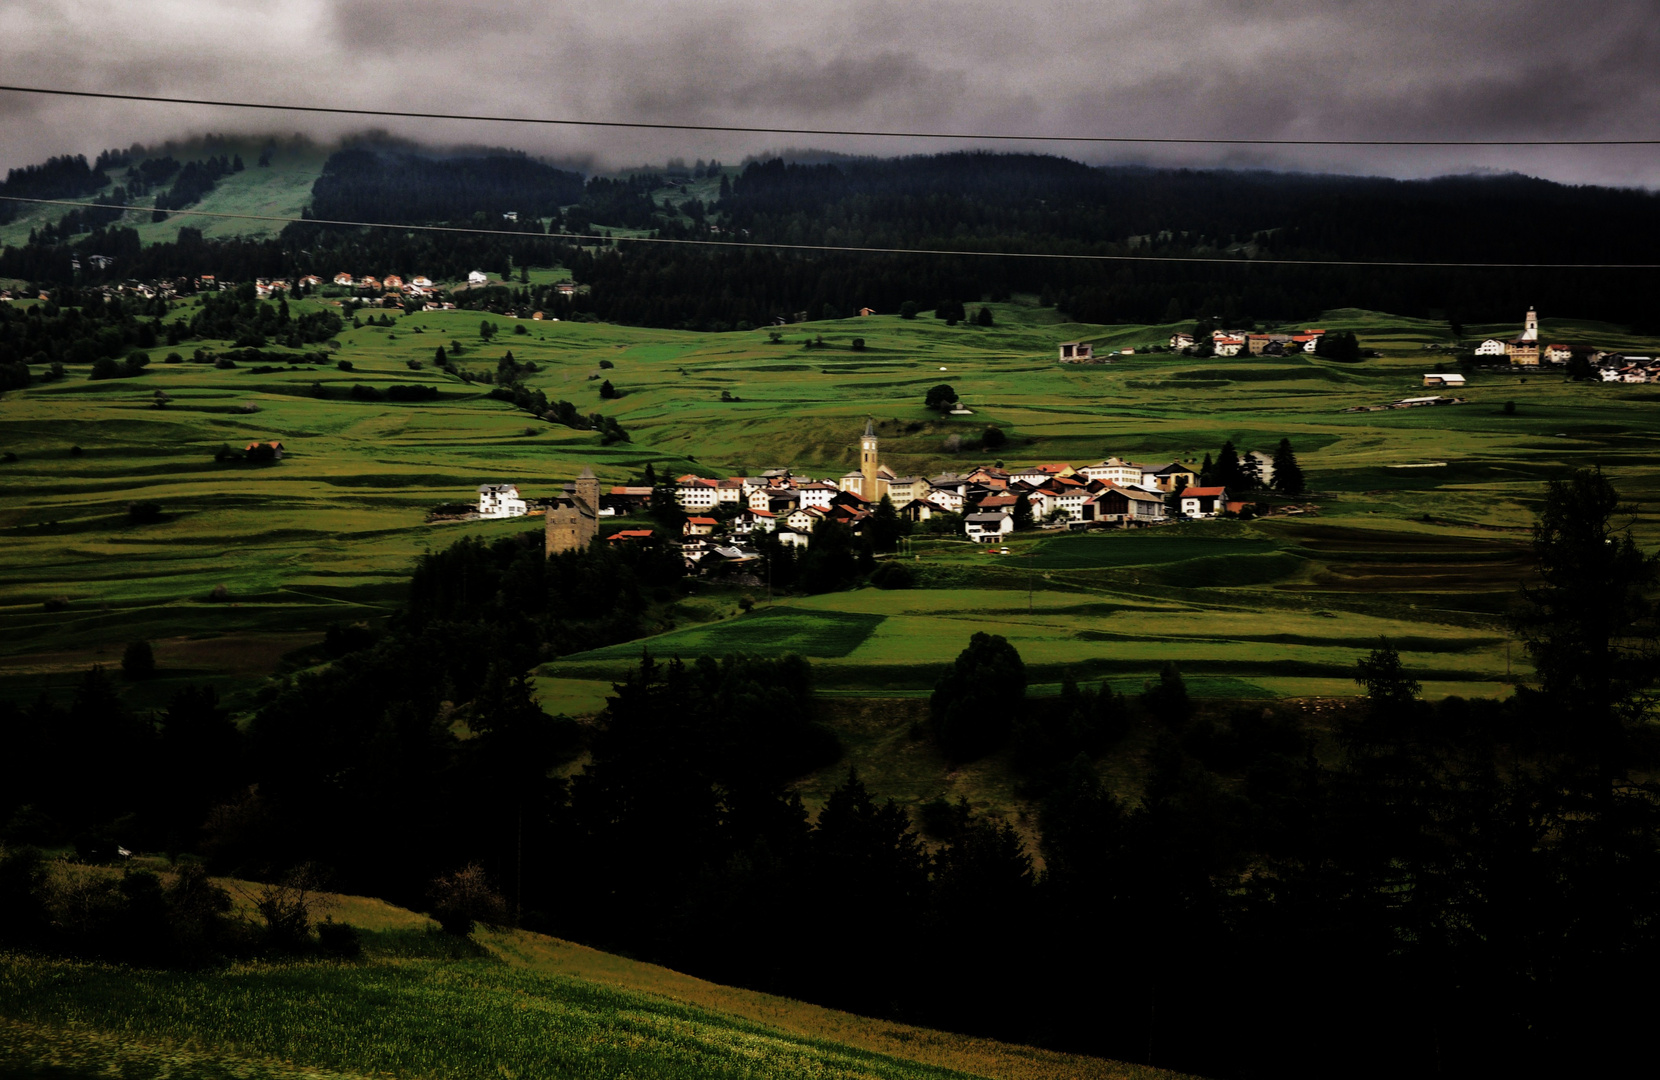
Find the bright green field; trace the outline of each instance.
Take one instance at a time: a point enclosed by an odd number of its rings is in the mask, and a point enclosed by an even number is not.
[[[0,689],[19,693],[145,637],[157,641],[164,671],[198,677],[259,675],[329,624],[389,613],[415,554],[469,534],[510,535],[536,522],[426,525],[434,504],[471,500],[478,483],[514,481],[531,497],[547,495],[589,463],[604,481],[622,481],[653,461],[660,474],[699,470],[714,475],[781,465],[827,477],[848,471],[866,415],[883,425],[882,459],[901,474],[969,466],[983,455],[945,452],[945,437],[996,422],[1010,435],[1003,461],[1196,460],[1225,440],[1264,450],[1288,435],[1308,473],[1319,514],[1254,523],[1199,523],[1137,533],[1023,536],[1007,558],[945,541],[916,544],[921,590],[789,598],[728,623],[703,620],[736,611],[735,595],[714,590],[693,624],[644,643],[663,655],[792,649],[813,658],[825,691],[902,697],[923,693],[976,629],[1009,634],[1042,685],[1058,683],[1063,668],[1132,686],[1173,658],[1202,692],[1241,697],[1353,693],[1347,669],[1380,633],[1396,639],[1433,693],[1498,694],[1523,667],[1502,618],[1525,574],[1527,527],[1546,478],[1599,462],[1640,511],[1639,535],[1654,544],[1660,392],[1648,387],[1569,384],[1557,376],[1476,373],[1459,407],[1363,413],[1342,409],[1421,393],[1421,375],[1447,363],[1421,346],[1445,338],[1441,326],[1359,311],[1328,312],[1313,324],[1355,329],[1386,358],[1348,367],[1310,358],[1215,360],[1139,354],[1094,367],[1056,364],[1053,343],[1080,337],[1104,348],[1162,341],[1169,328],[1065,325],[1048,309],[1001,303],[994,329],[879,316],[788,327],[777,345],[764,332],[708,334],[492,317],[497,337],[482,341],[476,312],[425,313],[342,333],[338,355],[355,365],[262,374],[156,361],[140,378],[89,383],[83,374],[0,398],[0,450],[18,454],[0,475]],[[594,436],[538,421],[431,367],[407,367],[458,340],[463,368],[490,371],[504,351],[542,366],[531,384],[597,412],[600,369],[626,396],[605,405],[634,441],[602,448]],[[592,712],[601,686],[639,653],[637,645],[563,659],[541,672],[547,707]],[[444,396],[432,404],[355,403],[342,396],[355,384],[434,383]],[[287,445],[285,461],[264,469],[213,463],[214,447],[274,437]],[[1546,320],[1547,337],[1653,351],[1612,328]],[[926,388],[948,380],[976,415],[942,421],[920,407]],[[124,508],[135,499],[161,503],[166,521],[129,526]],[[327,401],[305,396],[314,380],[342,394]],[[156,388],[175,399],[165,411],[148,404]],[[67,610],[43,610],[51,597],[68,597]],[[230,603],[206,599],[224,584]]]

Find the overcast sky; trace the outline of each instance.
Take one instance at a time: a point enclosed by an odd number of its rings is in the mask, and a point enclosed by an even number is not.
[[[528,0],[446,3],[399,0],[10,0],[0,5],[0,83],[360,107],[638,121],[1043,134],[1376,138],[1646,138],[1660,136],[1660,16],[1654,0],[1032,0],[1021,2],[706,0],[700,3]],[[1038,147],[1084,160],[1282,167],[1414,176],[1474,170],[1516,170],[1568,181],[1660,186],[1660,147],[1547,149],[1134,148],[1052,144]],[[304,132],[328,139],[367,126],[363,121],[229,110],[0,95],[0,169],[56,155],[201,133]],[[795,146],[892,155],[965,145],[889,139],[633,132],[426,121],[384,121],[384,128],[438,144],[490,143],[603,166],[716,156],[731,164],[754,152]]]

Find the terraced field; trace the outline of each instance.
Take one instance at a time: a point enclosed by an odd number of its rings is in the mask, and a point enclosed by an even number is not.
[[[1638,509],[1639,536],[1655,543],[1660,423],[1651,389],[1565,383],[1558,376],[1476,372],[1460,406],[1354,414],[1342,410],[1421,393],[1421,373],[1446,366],[1423,346],[1445,339],[1443,326],[1358,311],[1325,312],[1318,324],[1355,331],[1385,358],[1347,366],[1312,358],[1202,360],[1143,353],[1088,367],[1055,363],[1054,341],[1093,340],[1099,352],[1162,341],[1169,327],[1068,325],[1047,308],[997,304],[992,329],[882,316],[785,327],[777,344],[764,332],[709,334],[487,317],[495,338],[482,338],[478,313],[422,313],[343,332],[328,364],[265,372],[154,362],[143,377],[88,383],[82,372],[0,398],[0,500],[0,692],[31,696],[140,636],[156,641],[165,677],[250,682],[331,623],[383,617],[395,606],[414,555],[464,536],[516,533],[534,523],[427,524],[433,505],[470,500],[477,483],[515,481],[531,498],[550,494],[587,464],[614,483],[653,463],[658,473],[750,471],[777,464],[829,477],[847,471],[866,415],[880,424],[883,460],[901,473],[959,468],[989,455],[947,449],[947,438],[1001,426],[1005,462],[1198,459],[1230,438],[1243,450],[1291,439],[1309,476],[1319,514],[1249,523],[1206,523],[1111,535],[1021,537],[1005,557],[950,542],[918,542],[913,554],[922,589],[785,599],[738,618],[737,594],[706,586],[684,603],[676,631],[643,644],[665,655],[792,649],[814,658],[822,689],[837,694],[920,695],[977,628],[1009,634],[1045,686],[1066,670],[1131,686],[1174,658],[1201,691],[1240,697],[1352,693],[1347,667],[1379,633],[1400,640],[1432,693],[1497,694],[1525,671],[1502,618],[1527,570],[1526,531],[1546,478],[1600,463]],[[633,440],[602,447],[596,436],[536,420],[427,363],[439,344],[465,369],[491,372],[505,351],[540,368],[528,381],[552,398],[618,417]],[[550,711],[590,712],[639,645],[562,658],[538,680]],[[288,455],[268,468],[214,462],[216,447],[279,438]],[[1550,338],[1653,350],[1611,327],[1546,321]],[[432,385],[440,398],[416,404],[351,399],[354,386]],[[921,408],[926,388],[943,380],[954,385],[974,415],[943,420]],[[125,508],[136,500],[161,504],[160,522],[129,524]],[[599,379],[610,379],[625,396],[601,403]]]

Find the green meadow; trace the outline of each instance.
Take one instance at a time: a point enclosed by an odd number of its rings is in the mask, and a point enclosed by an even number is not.
[[[877,316],[742,333],[708,334],[448,312],[393,313],[394,326],[346,329],[328,364],[265,372],[154,360],[143,376],[90,383],[84,370],[0,398],[0,507],[0,692],[20,696],[67,683],[90,662],[115,663],[128,640],[152,639],[163,674],[147,695],[188,677],[247,687],[284,662],[297,663],[330,623],[381,619],[395,610],[414,557],[467,535],[502,536],[537,528],[537,521],[428,524],[433,506],[472,500],[478,483],[515,481],[528,497],[549,496],[587,464],[606,482],[623,482],[652,462],[658,474],[750,472],[775,465],[830,478],[849,470],[866,416],[880,425],[883,461],[900,474],[962,468],[994,456],[946,446],[996,423],[1008,436],[1000,461],[1091,463],[1107,456],[1195,462],[1231,438],[1243,451],[1291,440],[1309,477],[1311,513],[1249,522],[1194,523],[1136,532],[1022,535],[998,556],[964,543],[919,540],[909,553],[921,588],[792,597],[700,584],[666,613],[675,628],[639,643],[563,657],[537,672],[549,711],[591,712],[642,647],[665,657],[791,651],[810,657],[827,696],[920,697],[975,630],[1007,634],[1043,693],[1067,673],[1132,689],[1174,659],[1198,693],[1249,699],[1353,694],[1352,662],[1382,634],[1394,639],[1431,694],[1501,695],[1528,671],[1504,617],[1528,571],[1528,526],[1547,479],[1599,463],[1638,510],[1638,536],[1654,545],[1660,390],[1564,382],[1558,373],[1474,372],[1461,406],[1345,413],[1422,392],[1422,374],[1444,369],[1445,325],[1356,310],[1328,311],[1309,324],[1354,331],[1384,358],[1346,366],[1311,357],[1208,359],[1141,353],[1090,366],[1058,364],[1056,342],[1090,340],[1099,354],[1164,342],[1174,327],[1065,324],[1052,310],[1018,302],[993,305],[994,328]],[[492,371],[506,352],[540,367],[528,384],[623,423],[633,441],[601,447],[597,436],[537,420],[429,363],[440,344],[466,371]],[[1651,353],[1657,345],[1603,325],[1545,320],[1548,338]],[[213,461],[217,447],[270,439],[285,443],[285,460],[265,467]],[[351,386],[434,385],[438,400],[411,404],[350,399]],[[942,419],[921,407],[928,386],[950,382],[974,415]],[[159,503],[160,522],[129,524],[128,504]],[[1511,326],[1476,326],[1469,337],[1512,332]],[[624,396],[601,402],[602,377]]]
[[[721,985],[527,931],[482,931],[466,942],[442,934],[427,918],[373,899],[324,896],[331,918],[359,927],[364,943],[363,959],[240,963],[205,971],[167,972],[0,952],[0,1075],[23,1077],[313,1078],[535,1076],[598,1078],[712,1078],[811,1077],[826,1080],[952,1080],[956,1078],[1111,1080],[1176,1076],[1161,1070],[917,1028]]]

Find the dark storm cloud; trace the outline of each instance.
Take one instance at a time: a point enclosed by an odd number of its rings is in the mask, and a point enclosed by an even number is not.
[[[141,5],[100,0],[0,5],[0,66],[11,83],[403,109],[766,126],[975,131],[1014,134],[1301,138],[1489,138],[1650,137],[1660,132],[1660,80],[1653,75],[1660,29],[1651,0],[1503,0],[1356,2],[1293,0],[1076,0],[806,3],[799,0],[711,0],[699,5],[617,0],[601,5],[518,0],[420,5],[385,0],[294,0],[278,5],[230,0],[171,0]],[[1517,169],[1567,180],[1660,185],[1660,154],[1653,150],[1110,148],[1070,142],[1049,149],[1083,158],[1427,174],[1462,169]],[[0,96],[0,165],[16,166],[56,153],[212,131],[308,131],[327,138],[365,126],[357,121]],[[809,142],[833,150],[890,153],[936,148],[912,141],[665,133],[387,121],[391,131],[430,141],[501,144],[619,164],[693,155],[731,160],[771,146]]]

